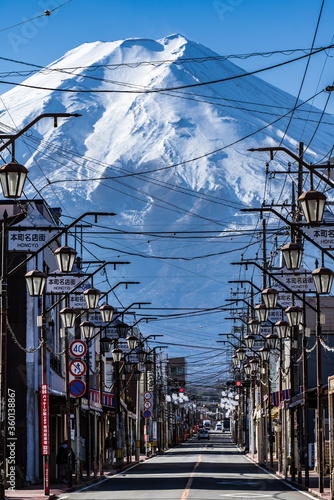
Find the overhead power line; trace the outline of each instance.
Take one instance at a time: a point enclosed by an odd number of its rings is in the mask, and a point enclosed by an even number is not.
[[[334,47],[334,43],[309,53],[280,63],[256,70],[248,72],[243,72],[237,75],[205,82],[201,82],[185,85],[181,85],[173,87],[157,88],[155,89],[150,87],[142,89],[121,90],[117,89],[70,89],[46,87],[24,83],[9,82],[4,80],[0,80],[0,83],[7,85],[21,86],[27,88],[57,92],[66,93],[126,93],[137,94],[158,93],[162,93],[168,91],[173,91],[204,86],[231,81],[245,77],[254,75],[290,64],[301,60],[307,57],[309,58],[314,55],[330,49]],[[123,82],[122,85],[130,85]],[[121,82],[113,82],[117,84]]]

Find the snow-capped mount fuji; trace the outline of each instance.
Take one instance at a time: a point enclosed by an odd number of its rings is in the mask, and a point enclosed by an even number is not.
[[[30,177],[46,198],[66,203],[69,194],[78,204],[89,199],[96,209],[111,201],[108,185],[117,188],[112,180],[70,182],[76,179],[98,179],[149,171],[181,163],[217,150],[265,126],[294,106],[295,98],[253,76],[207,86],[177,91],[150,93],[65,93],[56,90],[115,90],[132,91],[149,89],[170,88],[224,78],[243,73],[239,67],[226,60],[219,60],[211,50],[180,35],[172,35],[157,41],[142,39],[127,39],[122,41],[86,43],[72,50],[40,72],[25,81],[25,85],[55,89],[48,90],[20,87],[14,88],[2,96],[6,107],[0,115],[0,122],[19,129],[40,113],[53,111],[82,113],[82,118],[62,121],[55,130],[44,120],[33,130],[34,142],[28,151],[24,146],[17,148],[19,158],[30,170]],[[277,144],[281,138],[288,117],[246,140],[203,158],[149,175],[155,179],[175,183],[195,191],[218,192],[228,189],[231,201],[249,202],[254,198],[261,198],[264,173],[264,159],[247,153],[248,147]],[[150,211],[144,201],[161,188],[157,186],[140,195],[144,204],[114,193],[113,198],[123,212],[134,208],[141,211],[143,218]],[[305,123],[299,119],[312,107],[305,105],[295,115],[287,140],[291,147],[295,147]],[[328,133],[331,127],[327,126],[312,144],[311,155],[325,151],[331,141]],[[126,178],[117,182],[127,182],[135,189],[143,187],[143,180]],[[310,122],[304,135],[310,134],[316,124]],[[124,194],[124,186],[118,185],[119,191]],[[187,199],[186,209],[192,208]]]
[[[126,256],[132,265],[115,273],[119,279],[128,278],[142,283],[130,291],[116,290],[124,304],[145,300],[151,301],[154,307],[210,308],[220,306],[230,291],[226,283],[232,276],[230,262],[237,255],[228,253],[231,249],[248,247],[249,235],[238,237],[223,230],[243,227],[239,209],[244,204],[262,202],[266,155],[248,153],[248,148],[279,144],[289,118],[278,119],[294,107],[296,98],[254,76],[249,76],[221,83],[167,92],[144,92],[149,89],[167,89],[226,78],[245,73],[242,69],[203,46],[180,35],[171,35],[160,40],[130,39],[120,41],[87,43],[67,52],[64,56],[25,81],[2,96],[3,109],[0,113],[0,128],[4,131],[20,129],[41,113],[54,112],[80,113],[82,117],[59,120],[58,129],[48,120],[41,121],[16,144],[16,159],[28,167],[32,184],[24,191],[29,198],[43,196],[51,206],[61,206],[64,215],[77,216],[88,211],[116,212],[108,227],[131,232],[125,236],[84,235],[95,255],[108,260]],[[308,144],[320,117],[320,111],[306,104],[295,112],[285,143],[293,150],[302,136]],[[216,315],[211,329],[202,330],[197,316],[188,319],[190,326],[182,331],[182,345],[202,342],[215,344],[217,331],[221,331],[221,318]],[[325,116],[308,151],[307,161],[316,161],[333,144],[333,117]],[[173,333],[173,324],[153,331],[166,334],[164,341],[179,339],[180,332]],[[178,232],[191,231],[203,232],[192,239],[189,234],[178,237]],[[271,184],[269,193],[272,198],[281,187]],[[216,237],[204,235],[205,230],[223,232]],[[194,341],[193,331],[200,340]]]

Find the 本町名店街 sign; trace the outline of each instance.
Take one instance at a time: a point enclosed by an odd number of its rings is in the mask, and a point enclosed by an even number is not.
[[[38,250],[50,240],[55,233],[53,230],[53,232],[44,230],[33,229],[31,230],[9,230],[8,245],[8,250],[13,251],[32,252]]]

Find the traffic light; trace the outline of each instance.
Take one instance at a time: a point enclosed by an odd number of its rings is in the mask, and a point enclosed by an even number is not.
[[[236,383],[236,386],[240,387],[242,384],[240,381],[236,381],[235,385]]]
[[[180,394],[181,393],[185,392],[184,391],[184,390],[181,386],[179,389]]]

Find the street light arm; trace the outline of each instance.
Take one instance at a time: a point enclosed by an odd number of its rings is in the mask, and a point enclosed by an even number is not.
[[[111,261],[106,261],[108,262],[105,262],[100,266],[92,273],[89,274],[80,282],[72,289],[64,295],[59,298],[54,304],[47,309],[46,313],[48,312],[54,307],[59,304],[64,300],[72,293],[74,293],[77,289],[81,287],[83,283],[84,283],[90,279],[97,273],[110,264],[115,264],[115,262]],[[122,264],[127,264],[126,262],[122,262]],[[123,282],[121,282],[116,285],[117,286]],[[119,264],[121,264],[121,262],[116,262]]]
[[[242,261],[230,263],[233,265],[241,265],[250,264],[254,265],[267,274],[272,278],[290,293],[296,297],[303,302],[305,302],[312,310],[316,312],[317,308],[313,306],[313,305],[309,303],[301,296],[296,292],[294,291],[283,282],[276,277],[273,273],[271,273],[265,269],[258,263],[255,261],[247,260]]]
[[[55,122],[54,122],[57,127],[57,118],[78,117],[83,116],[78,113],[44,113],[37,117],[15,134],[0,134],[0,139],[10,139],[0,146],[0,152],[7,148],[11,144],[28,130],[39,121],[44,118],[54,118]]]
[[[316,176],[328,185],[333,188],[334,187],[334,183],[329,180],[331,179],[329,179],[318,172],[314,169],[312,165],[307,164],[304,160],[296,155],[286,148],[281,146],[273,146],[275,147],[252,148],[248,149],[248,151],[253,152],[270,152],[272,157],[273,150],[274,151],[280,151],[284,152],[296,161],[305,167],[310,172]],[[325,169],[325,164],[324,167]]]
[[[316,247],[327,256],[332,260],[334,260],[334,256],[327,250],[315,241],[306,233],[300,229],[300,223],[291,222],[287,219],[281,214],[277,211],[271,207],[262,207],[260,208],[249,208],[241,209],[241,211],[246,212],[271,212],[292,228],[297,227],[299,231],[305,239]],[[302,225],[307,225],[306,223]]]
[[[61,236],[79,222],[79,221],[88,216],[94,215],[95,216],[115,216],[115,213],[101,212],[86,212],[72,222],[72,223],[60,230],[41,247],[37,251],[33,253],[8,273],[7,276],[9,277],[20,269],[29,261],[33,258],[39,253],[45,249],[53,242]]]

